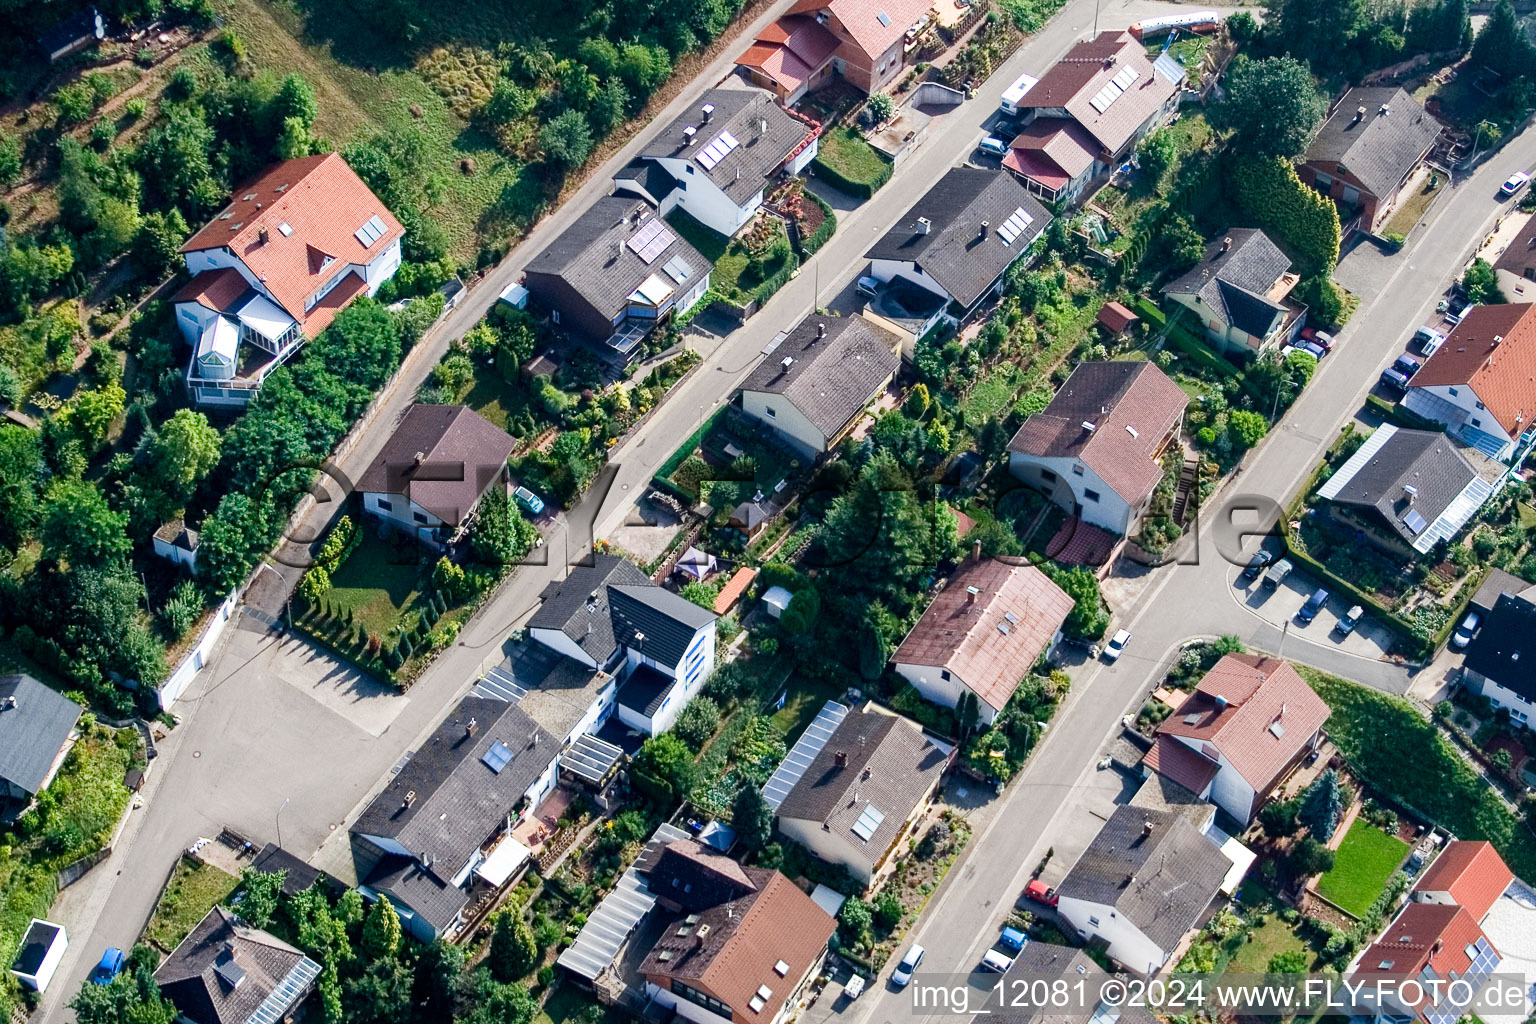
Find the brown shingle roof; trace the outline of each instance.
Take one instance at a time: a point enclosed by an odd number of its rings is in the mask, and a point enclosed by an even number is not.
[[[198,274],[174,296],[172,303],[195,302],[222,313],[232,308],[251,287],[239,271],[232,268],[219,268]]]
[[[504,469],[515,444],[510,436],[465,406],[415,404],[357,483],[357,491],[404,495],[450,525],[457,525]],[[416,460],[417,453],[423,456],[419,465]]]
[[[1177,783],[1195,794],[1203,793],[1220,769],[1220,765],[1192,747],[1167,734],[1159,736],[1153,747],[1144,758],[1143,763],[1147,768]]]
[[[1028,109],[1063,108],[1107,151],[1115,154],[1130,140],[1140,126],[1178,90],[1178,84],[1156,73],[1141,44],[1124,31],[1107,30],[1090,40],[1081,41],[1041,77],[1019,104]],[[1136,78],[1101,111],[1095,108],[1092,100],[1127,67],[1136,69]]]
[[[240,1024],[248,1019],[296,968],[307,965],[299,974],[312,980],[319,968],[300,951],[266,932],[246,926],[222,906],[213,908],[155,971],[155,977],[165,996],[173,1002],[182,1016],[199,1024]],[[225,978],[239,978],[233,985]]]
[[[1284,769],[1328,719],[1329,708],[1286,661],[1250,654],[1227,654],[1200,681],[1195,694],[1183,704],[1178,713],[1161,723],[1159,734],[1211,743],[1259,795],[1268,792]]]
[[[1136,505],[1151,493],[1164,473],[1154,457],[1161,441],[1179,422],[1189,397],[1156,366],[1147,362],[1113,361],[1080,363],[1044,410],[1028,418],[1009,444],[1009,451],[1040,457],[1075,457],[1092,469],[1126,502]],[[1092,423],[1095,429],[1087,430],[1084,423]]]
[[[1002,709],[1028,671],[1048,645],[1073,607],[1073,601],[1036,566],[1010,563],[995,559],[985,559],[962,566],[933,600],[892,658],[895,663],[948,668],[992,708]],[[972,600],[969,587],[979,591]]]
[[[1448,892],[1455,903],[1468,911],[1476,921],[1480,921],[1515,878],[1491,843],[1484,841],[1453,840],[1422,875],[1414,888],[1416,893],[1431,892]]]
[[[1110,300],[1102,306],[1097,317],[1096,322],[1115,332],[1121,332],[1140,319],[1138,315],[1118,301]]]
[[[649,876],[649,888],[660,898],[677,904],[690,911],[699,911],[740,898],[757,890],[759,884],[748,876],[740,864],[723,853],[689,839],[681,839],[670,843],[663,849]]]
[[[1536,303],[1512,303],[1474,307],[1412,379],[1411,386],[1468,385],[1509,435],[1516,437],[1531,425],[1536,411],[1536,311]]]
[[[329,324],[343,303],[329,296],[306,314],[304,301],[347,264],[368,264],[405,232],[399,222],[337,153],[284,161],[266,169],[258,177],[235,188],[230,204],[183,245],[182,253],[227,247],[259,278],[281,306],[313,336]],[[386,228],[382,236],[366,247],[353,233],[376,215]],[[324,256],[331,256],[335,262],[324,266]]]

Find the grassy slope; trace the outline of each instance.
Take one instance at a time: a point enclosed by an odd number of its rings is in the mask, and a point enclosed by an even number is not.
[[[238,885],[238,879],[215,867],[183,856],[178,862],[145,930],[144,937],[168,954],[213,907],[224,901]]]

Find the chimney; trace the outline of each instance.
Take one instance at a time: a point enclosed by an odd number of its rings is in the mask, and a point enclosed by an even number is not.
[[[989,226],[989,220],[984,219],[980,222],[979,237],[984,239],[987,235]]]
[[[980,592],[978,587],[972,586],[967,586],[967,594],[966,605],[970,606],[974,605]]]
[[[1128,888],[1135,884],[1136,877],[1134,873],[1129,873],[1126,878],[1123,887]]]
[[[471,717],[468,721],[465,727],[465,733],[467,737],[473,737],[477,730],[478,724],[476,718]]]
[[[595,612],[599,596],[599,592],[594,589],[589,594],[587,598],[587,607],[590,612]]]
[[[931,220],[926,217],[918,217],[916,224],[916,234],[921,235],[929,234],[931,230]]]
[[[1225,253],[1230,251],[1232,246],[1232,238],[1229,236],[1223,239],[1221,251]]]
[[[870,768],[866,766],[862,771],[860,777],[861,781],[866,781],[870,779],[872,773]]]
[[[819,341],[824,340],[826,331],[826,326],[824,322],[818,324],[815,341]]]
[[[697,133],[697,127],[690,125],[683,128],[683,145],[686,147],[692,144]]]
[[[1081,425],[1084,431],[1091,433],[1096,429],[1095,424],[1091,421],[1084,420]]]
[[[267,227],[260,227],[258,234],[258,238],[259,244],[264,245],[268,243],[269,239],[269,233]]]
[[[1228,705],[1228,699],[1221,695],[1216,695],[1214,699],[1217,710],[1221,711],[1226,709]]]
[[[838,767],[846,767],[848,762],[848,756],[846,751],[839,750],[834,753],[834,764]]]
[[[786,372],[790,369],[794,362],[793,357],[787,356],[781,361],[781,373]]]
[[[1385,117],[1390,114],[1389,104],[1383,103],[1380,107],[1378,111],[1379,116]]]
[[[977,563],[981,560],[982,546],[982,541],[978,538],[973,544],[971,555],[973,564]]]
[[[713,103],[705,103],[701,109],[701,122],[706,124],[710,121],[714,108]]]
[[[1362,105],[1357,107],[1354,118],[1351,124],[1358,124],[1364,117],[1367,111],[1365,106]]]
[[[18,706],[17,701],[14,695],[6,696],[3,706],[3,710],[13,710]]]
[[[1409,484],[1404,484],[1403,489],[1405,498],[1411,506],[1418,492],[1416,486]]]
[[[423,868],[430,868],[433,861],[430,853],[423,851],[419,856],[419,862]]]
[[[1150,838],[1154,829],[1154,825],[1149,819],[1143,822],[1142,831],[1142,838]]]
[[[413,457],[413,465],[417,467],[421,466],[424,462],[425,456],[423,452],[417,451]]]
[[[403,800],[402,805],[404,808],[408,808],[412,806],[416,798],[416,791],[412,790],[409,790]]]

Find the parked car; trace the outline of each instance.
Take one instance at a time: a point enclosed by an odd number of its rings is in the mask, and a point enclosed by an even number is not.
[[[1363,615],[1363,607],[1356,605],[1350,608],[1338,621],[1335,628],[1342,635],[1348,635],[1354,631],[1360,619]]]
[[[903,988],[910,983],[913,974],[922,961],[926,951],[921,945],[913,944],[892,972],[891,981],[898,987]]]
[[[1007,140],[994,136],[988,136],[979,143],[978,149],[983,153],[1000,159],[1006,156],[1009,148]]]
[[[1018,929],[1011,927],[1004,927],[997,944],[1010,954],[1016,954],[1022,950],[1029,940],[1027,935]]]
[[[1029,882],[1024,892],[1024,896],[1028,899],[1054,908],[1058,903],[1059,899],[1054,889],[1047,886],[1041,880],[1035,879]]]
[[[1511,175],[1502,185],[1500,191],[1502,197],[1512,197],[1531,181],[1531,173],[1520,171]]]
[[[1131,633],[1127,630],[1121,629],[1115,633],[1104,650],[1103,655],[1104,660],[1112,663],[1117,661],[1131,638]]]
[[[1273,553],[1261,550],[1254,554],[1240,575],[1241,579],[1249,581],[1256,579],[1273,559]]]
[[[1405,376],[1410,378],[1420,369],[1422,364],[1420,360],[1404,352],[1395,361],[1392,368],[1397,370]]]
[[[878,279],[871,276],[860,276],[857,281],[856,288],[859,293],[869,297],[874,297],[879,289],[881,283]]]
[[[1385,386],[1406,392],[1409,386],[1409,378],[1397,369],[1388,367],[1380,376],[1380,383]]]
[[[1444,333],[1426,326],[1421,326],[1416,332],[1413,340],[1425,358],[1432,356],[1443,344],[1446,338]]]
[[[994,949],[989,949],[984,954],[979,967],[982,972],[1004,973],[1012,967],[1014,959]]]
[[[1293,564],[1287,559],[1282,559],[1272,566],[1265,572],[1262,583],[1264,588],[1272,590],[1276,589],[1285,579],[1293,569]]]
[[[1480,624],[1480,616],[1478,612],[1474,611],[1469,613],[1451,637],[1451,644],[1458,650],[1466,648]]]
[[[105,985],[109,983],[121,972],[125,959],[124,952],[118,947],[109,947],[104,952],[98,964],[93,970],[89,978],[90,982],[99,985]]]
[[[1326,605],[1330,595],[1326,589],[1318,588],[1306,601],[1296,614],[1297,620],[1304,625],[1310,624],[1316,616]]]
[[[1337,342],[1333,335],[1327,331],[1317,330],[1306,340],[1320,347],[1326,352],[1331,352]]]
[[[1302,341],[1295,349],[1306,352],[1314,356],[1315,358],[1320,359],[1328,353],[1328,350],[1315,341]]]
[[[533,491],[519,485],[514,491],[514,500],[531,514],[536,516],[542,514],[545,508],[544,502]]]

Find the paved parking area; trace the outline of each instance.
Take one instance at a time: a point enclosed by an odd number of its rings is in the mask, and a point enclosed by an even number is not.
[[[1232,598],[1251,614],[1275,626],[1290,624],[1290,634],[1347,653],[1374,660],[1383,658],[1393,645],[1394,637],[1387,628],[1367,615],[1361,619],[1354,632],[1345,637],[1334,628],[1353,602],[1346,596],[1330,595],[1327,603],[1310,624],[1302,625],[1296,618],[1296,614],[1319,585],[1316,580],[1299,570],[1291,572],[1277,589],[1270,590],[1257,580],[1250,582],[1240,579],[1238,571],[1233,570]]]

